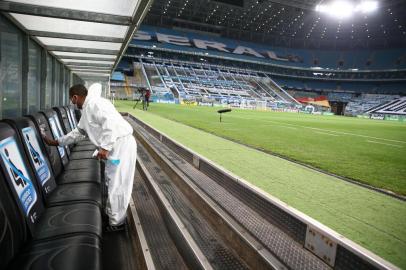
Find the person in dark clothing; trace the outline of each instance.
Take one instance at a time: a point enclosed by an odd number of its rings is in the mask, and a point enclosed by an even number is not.
[[[144,95],[143,106],[143,110],[148,110],[149,104],[150,95],[150,91],[149,89],[145,89]]]

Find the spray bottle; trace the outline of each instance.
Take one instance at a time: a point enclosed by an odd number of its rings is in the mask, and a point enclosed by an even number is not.
[[[107,163],[108,162],[114,165],[118,166],[120,163],[120,159],[116,159],[112,157],[109,156],[107,159]],[[97,149],[96,149],[92,155],[93,158],[96,158],[99,152]]]

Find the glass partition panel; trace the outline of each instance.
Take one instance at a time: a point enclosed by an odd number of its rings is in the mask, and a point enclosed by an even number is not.
[[[29,40],[28,51],[28,70],[27,93],[27,113],[34,113],[40,109],[40,89],[41,67],[41,51],[40,47],[33,42]]]
[[[2,118],[9,118],[21,116],[22,102],[22,88],[21,83],[22,79],[21,74],[21,38],[18,33],[4,32],[3,33],[0,28],[0,48],[1,52],[0,73],[0,99],[1,106],[0,106],[2,113],[0,116]]]
[[[46,73],[46,82],[45,101],[45,108],[50,108],[52,105],[52,94],[53,84],[52,86],[53,76],[52,72],[53,64],[52,57],[49,55],[47,55],[47,59],[46,64],[47,62]]]
[[[60,87],[60,64],[54,59],[54,79],[53,98],[52,106],[58,106],[59,101]]]

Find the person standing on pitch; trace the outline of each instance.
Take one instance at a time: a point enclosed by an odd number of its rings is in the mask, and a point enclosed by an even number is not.
[[[107,160],[105,169],[106,183],[108,190],[108,195],[106,207],[106,213],[109,218],[109,224],[106,231],[117,231],[125,228],[126,212],[131,196],[136,164],[137,150],[137,145],[133,135],[133,129],[129,123],[125,120],[115,108],[110,101],[99,96],[87,96],[88,90],[82,85],[78,84],[73,86],[69,89],[69,96],[71,101],[77,108],[82,110],[82,115],[78,124],[78,127],[66,135],[54,140],[44,137],[45,142],[50,145],[57,146],[63,146],[75,143],[88,137],[92,143],[98,147],[97,159]]]
[[[143,106],[143,110],[148,110],[149,104],[150,95],[150,91],[149,89],[145,89],[144,98]]]

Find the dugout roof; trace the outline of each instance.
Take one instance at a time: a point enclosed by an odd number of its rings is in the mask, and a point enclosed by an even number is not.
[[[0,1],[0,11],[15,23],[30,36],[71,70],[83,79],[108,80],[111,73],[118,64],[134,34],[147,12],[152,0],[68,0],[11,0],[7,1]]]

